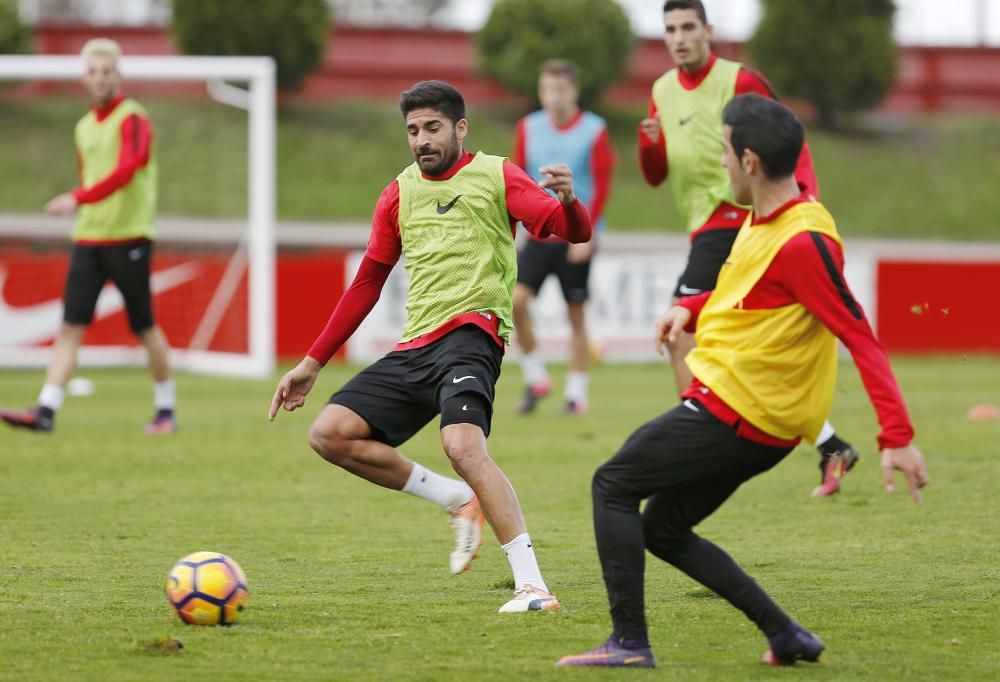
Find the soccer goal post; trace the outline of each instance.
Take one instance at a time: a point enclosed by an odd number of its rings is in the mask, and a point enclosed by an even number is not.
[[[212,99],[247,110],[247,205],[245,229],[240,229],[235,246],[223,265],[216,267],[210,293],[204,295],[195,320],[177,343],[166,328],[172,360],[176,367],[194,372],[247,377],[268,377],[275,369],[275,64],[271,57],[124,56],[119,65],[126,85],[131,82],[205,82]],[[0,326],[0,367],[44,366],[50,354],[45,345],[54,338],[60,323],[61,306],[12,305],[4,293],[0,308],[6,319]],[[84,62],[77,56],[0,56],[0,81],[67,81],[80,79]],[[144,360],[144,354],[134,344],[90,343],[86,337],[79,358],[81,365],[135,364]],[[179,282],[185,277],[192,281],[199,265],[175,261],[168,272],[155,272],[157,258],[154,254],[153,288],[155,297],[157,278]],[[228,318],[238,318],[241,338],[220,343],[219,325]],[[108,284],[98,300],[98,316],[103,309],[121,308],[120,299]],[[10,265],[2,257],[14,251],[7,248],[0,249],[0,293],[11,286]],[[30,247],[35,236],[29,228],[18,234],[0,234],[5,241],[13,238]],[[49,323],[49,333],[36,333],[28,329],[29,321],[37,328]],[[158,300],[153,298],[158,322],[165,327]],[[170,240],[171,236],[158,229],[158,245]],[[246,308],[233,316],[227,309],[236,304]],[[247,90],[231,86],[232,82],[247,83]],[[190,281],[189,291],[198,284]],[[157,115],[152,112],[155,129]]]

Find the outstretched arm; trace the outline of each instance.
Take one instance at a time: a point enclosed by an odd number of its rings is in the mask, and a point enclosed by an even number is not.
[[[282,377],[273,396],[267,419],[273,421],[282,406],[287,411],[292,411],[302,406],[321,369],[354,332],[375,305],[401,250],[398,222],[398,184],[394,181],[381,195],[376,206],[371,235],[365,256],[353,281],[336,306],[326,326],[301,362]]]
[[[903,472],[915,501],[920,502],[919,490],[930,481],[921,453],[912,443],[914,432],[902,394],[891,368],[885,349],[875,336],[860,306],[854,298],[843,277],[843,254],[837,242],[818,233],[810,232],[798,235],[787,243],[778,254],[789,292],[842,341],[852,355],[870,399],[875,409],[881,428],[878,440],[887,491],[893,491],[892,472],[898,470]]]

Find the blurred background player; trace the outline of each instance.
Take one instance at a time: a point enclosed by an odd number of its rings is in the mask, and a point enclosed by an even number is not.
[[[724,162],[735,199],[753,207],[752,223],[741,231],[713,291],[683,298],[656,321],[654,336],[659,353],[684,327],[697,332],[698,343],[687,359],[695,380],[682,394],[682,404],[638,428],[613,457],[598,468],[592,483],[595,534],[614,625],[611,637],[593,650],[559,660],[561,666],[654,667],[644,610],[645,550],[675,567],[740,609],[769,640],[764,661],[777,666],[819,659],[825,643],[789,617],[722,549],[693,532],[693,528],[719,508],[743,483],[779,464],[802,438],[815,438],[833,398],[838,365],[836,338],[840,339],[851,353],[882,428],[878,437],[884,481],[891,491],[894,470],[902,471],[916,503],[929,478],[920,451],[912,444],[913,426],[885,351],[843,279],[844,254],[834,221],[826,209],[800,188],[793,173],[803,142],[803,128],[792,112],[775,101],[754,94],[734,97],[724,110]]]
[[[140,338],[147,352],[149,369],[153,379],[155,415],[145,429],[150,435],[174,432],[175,385],[171,377],[166,339],[154,321],[149,278],[154,235],[157,171],[152,129],[147,111],[134,100],[121,95],[122,79],[118,66],[121,50],[117,43],[108,39],[91,39],[81,49],[85,70],[82,81],[93,103],[90,111],[76,124],[75,141],[81,184],[73,190],[55,197],[44,207],[47,213],[64,216],[77,212],[70,266],[64,292],[64,315],[37,407],[22,411],[0,411],[0,418],[12,426],[38,431],[52,431],[55,417],[63,403],[66,384],[74,373],[78,351],[85,329],[91,323],[100,292],[110,278],[124,298],[130,329]]]
[[[711,50],[712,29],[701,0],[668,0],[663,7],[666,46],[676,66],[656,81],[652,87],[649,117],[641,122],[639,130],[639,155],[642,174],[649,185],[658,186],[668,178],[676,205],[692,238],[687,265],[674,290],[674,300],[713,290],[719,272],[749,211],[733,200],[724,169],[718,162],[722,110],[733,96],[752,92],[776,100],[775,94],[762,75],[738,63],[717,57]],[[860,453],[849,443],[839,438],[830,422],[825,422],[816,442],[820,457],[821,483],[811,492],[815,497],[838,493],[842,476],[856,464]],[[691,373],[683,360],[695,345],[692,334],[682,333],[668,345],[678,394],[691,384]],[[805,143],[795,169],[795,178],[806,193],[818,198],[819,190],[809,148]]]
[[[518,278],[513,300],[516,340],[522,352],[521,365],[527,387],[519,411],[524,414],[534,411],[537,401],[551,391],[551,382],[538,347],[529,306],[550,274],[558,278],[566,304],[571,334],[571,355],[564,393],[566,413],[584,413],[587,407],[590,350],[584,310],[589,296],[588,281],[597,233],[604,229],[603,211],[609,196],[612,170],[615,159],[605,120],[578,107],[579,88],[577,66],[565,60],[553,59],[541,64],[537,93],[542,108],[520,119],[517,123],[512,161],[524,169],[538,182],[544,179],[539,169],[554,163],[567,163],[573,173],[574,189],[579,199],[588,207],[596,237],[587,243],[571,244],[554,238],[540,239],[531,234],[518,255]]]
[[[515,595],[499,609],[501,613],[552,610],[560,607],[541,576],[517,496],[508,479],[487,453],[495,389],[505,345],[512,331],[512,294],[516,277],[515,226],[518,221],[539,238],[553,234],[576,243],[589,241],[592,231],[588,213],[573,191],[572,173],[564,163],[543,168],[540,186],[518,167],[499,156],[467,153],[462,146],[468,130],[463,97],[451,85],[437,81],[422,81],[401,95],[400,105],[414,162],[387,186],[378,200],[366,253],[354,281],[338,303],[328,323],[304,359],[279,381],[268,415],[273,420],[280,406],[289,411],[302,406],[322,367],[347,340],[373,308],[395,263],[403,254],[409,282],[406,325],[395,349],[354,377],[333,396],[314,421],[308,438],[313,449],[328,461],[378,485],[424,498],[450,512],[456,544],[449,560],[453,574],[466,570],[478,552],[484,514],[508,557],[514,577]],[[442,445],[461,481],[445,477],[407,459],[396,449],[439,414]]]

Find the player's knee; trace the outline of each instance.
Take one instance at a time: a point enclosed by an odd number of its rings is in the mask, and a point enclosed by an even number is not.
[[[445,429],[442,433],[442,444],[444,451],[451,461],[454,468],[460,473],[474,467],[486,458],[483,433],[479,427],[471,424],[457,424],[452,427]]]
[[[612,499],[616,496],[616,489],[617,487],[615,478],[608,469],[607,462],[596,470],[592,478],[591,485],[592,498],[594,502]]]
[[[308,436],[309,445],[319,455],[331,463],[342,467],[350,461],[351,441],[350,435],[344,425],[336,420],[321,418],[316,419],[311,426]]]

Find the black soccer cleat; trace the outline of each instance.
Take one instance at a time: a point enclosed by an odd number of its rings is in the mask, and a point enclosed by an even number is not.
[[[794,665],[797,661],[818,662],[821,654],[826,648],[824,642],[817,636],[794,621],[790,621],[778,633],[768,638],[770,648],[763,656],[762,661],[773,666],[785,666]]]
[[[23,410],[10,410],[0,409],[0,418],[12,427],[39,432],[52,432],[54,425],[54,418],[51,410],[44,408],[37,407]]]

